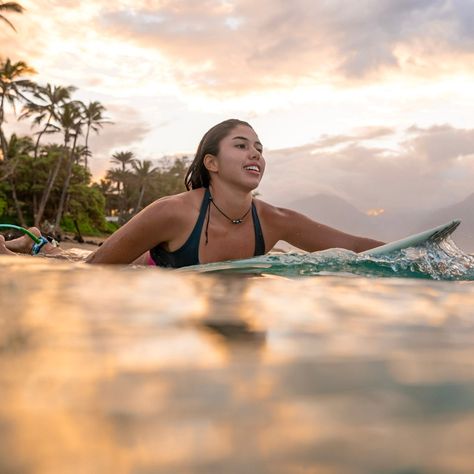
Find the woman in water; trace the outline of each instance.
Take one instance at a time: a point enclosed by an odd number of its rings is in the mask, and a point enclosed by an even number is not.
[[[268,253],[280,239],[300,249],[310,252],[337,247],[359,252],[384,244],[380,242],[347,234],[314,221],[298,212],[273,206],[253,197],[252,193],[260,183],[265,170],[265,161],[262,153],[263,147],[256,133],[248,123],[231,118],[214,126],[203,137],[185,179],[187,192],[162,198],[149,205],[114,233],[94,252],[86,259],[87,263],[116,264],[139,264],[178,268],[185,266],[237,259],[243,259]],[[31,253],[32,244],[28,235],[8,242],[0,241],[0,253]],[[62,251],[42,239],[40,243],[40,253],[60,256]],[[32,232],[39,236],[39,231],[33,227]]]

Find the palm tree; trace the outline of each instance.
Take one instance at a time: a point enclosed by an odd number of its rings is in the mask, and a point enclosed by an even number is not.
[[[64,135],[63,148],[63,152],[59,157],[54,168],[51,171],[45,186],[34,221],[36,226],[40,225],[47,203],[63,161],[66,157],[68,169],[69,169],[69,163],[74,160],[74,149],[77,141],[77,137],[80,132],[79,124],[81,119],[80,108],[77,102],[67,102],[62,105],[59,113],[58,122],[61,126]],[[73,149],[71,150],[68,145],[73,138]],[[72,171],[72,163],[71,168]]]
[[[115,184],[115,189],[111,191],[116,194],[120,194],[121,190],[121,184],[125,181],[127,177],[130,173],[128,170],[124,171],[120,168],[112,168],[107,170],[106,176],[106,180],[110,182]]]
[[[33,95],[33,98],[41,102],[39,103],[31,101],[24,105],[22,114],[19,117],[20,120],[25,118],[34,117],[32,126],[39,126],[45,121],[46,123],[37,134],[34,150],[34,158],[37,159],[41,137],[45,134],[58,133],[60,129],[53,121],[57,122],[59,119],[60,106],[70,99],[71,94],[77,89],[72,86],[65,87],[61,86],[54,86],[48,83],[46,86],[37,86],[36,90]],[[37,193],[33,193],[33,214],[36,215],[38,211],[37,206]],[[32,186],[35,187],[35,179]]]
[[[113,180],[117,182],[117,190],[119,194],[119,218],[122,223],[124,220],[126,195],[125,194],[125,180],[129,173],[126,166],[133,166],[133,164],[136,160],[134,156],[133,152],[127,151],[121,151],[113,154],[110,161],[115,164],[120,164],[122,168],[113,170],[114,174]]]
[[[19,198],[18,198],[15,174],[15,170],[21,157],[29,154],[33,149],[32,141],[30,137],[23,137],[19,138],[16,134],[12,134],[8,143],[7,150],[7,159],[3,161],[5,172],[4,179],[7,179],[11,189],[12,198],[20,225],[24,227],[26,223]]]
[[[113,210],[117,209],[116,201],[118,196],[113,186],[113,180],[109,178],[110,169],[107,173],[105,179],[101,179],[99,183],[94,183],[93,186],[97,188],[104,197],[105,199],[105,207],[106,215],[110,215],[113,214]]]
[[[4,11],[6,12],[23,13],[24,9],[21,5],[16,2],[0,2],[0,12]],[[0,20],[6,22],[15,32],[16,30],[13,24],[4,16],[0,13]]]
[[[80,164],[82,160],[83,161],[86,162],[88,157],[92,156],[90,152],[85,146],[77,145],[75,151],[75,156],[74,156],[76,164]]]
[[[127,151],[120,151],[122,152],[117,152],[113,154],[111,159],[110,161],[115,164],[120,164],[121,166],[122,171],[125,171],[128,165],[133,166],[133,164],[136,160],[134,155],[133,152]]]
[[[5,121],[5,107],[8,102],[15,112],[15,106],[18,101],[22,101],[29,102],[29,99],[23,93],[29,91],[34,91],[36,85],[32,81],[25,79],[21,79],[22,76],[35,73],[35,70],[22,61],[12,63],[9,58],[4,62],[0,61],[0,143],[2,154],[5,160],[7,153],[7,141],[3,131],[2,126]]]
[[[67,162],[66,175],[62,190],[57,212],[55,224],[55,229],[56,233],[60,233],[60,223],[64,210],[66,198],[69,190],[69,185],[72,174],[72,170],[75,159],[76,146],[78,137],[82,134],[82,128],[84,123],[81,111],[82,107],[82,103],[77,101],[73,101],[63,105],[60,116],[60,123],[65,139],[65,148],[67,152],[66,156]],[[71,139],[73,140],[72,147],[67,147],[67,145]]]
[[[0,60],[0,149],[2,157],[6,162],[8,159],[8,143],[2,128],[5,118],[5,107],[7,103],[15,110],[16,102],[21,100],[28,101],[28,99],[24,94],[25,91],[34,90],[35,85],[32,81],[19,78],[23,75],[36,72],[24,62],[20,61],[13,64],[9,58],[4,62]],[[17,212],[20,225],[24,225],[25,221],[17,198],[16,185],[13,173],[9,176],[8,181],[12,190],[12,195],[15,202]],[[4,7],[9,4],[4,3],[0,5]]]
[[[89,151],[88,148],[89,135],[91,130],[99,134],[99,130],[103,127],[103,125],[112,123],[105,118],[103,114],[106,110],[104,106],[97,101],[92,101],[87,106],[83,104],[82,114],[85,121],[86,130],[85,137],[85,146],[87,151]],[[87,160],[87,156],[92,156],[88,152],[85,157],[85,168],[87,169],[88,165]]]
[[[121,188],[121,183],[123,186],[124,180],[123,178],[127,175],[127,166],[133,166],[133,164],[136,160],[133,152],[127,151],[121,151],[113,154],[110,161],[115,164],[120,164],[121,168],[112,170],[112,171],[116,171],[115,176],[113,180],[117,182],[117,190],[120,194]]]
[[[100,191],[104,196],[113,192],[111,180],[107,179],[100,179],[100,182],[97,184],[96,182],[95,184]]]
[[[29,154],[33,150],[33,146],[32,141],[30,137],[21,137],[19,138],[16,134],[12,134],[8,143],[7,148],[7,159],[1,163],[2,167],[1,168],[0,181],[7,180],[10,176],[14,174],[17,163],[19,157]]]
[[[134,213],[137,213],[141,208],[144,194],[147,186],[151,180],[155,177],[158,170],[158,167],[153,167],[153,163],[149,160],[137,161],[132,164],[134,170],[134,174],[138,180],[139,190],[139,196],[137,204]]]
[[[59,120],[60,107],[70,99],[71,95],[76,89],[74,86],[54,86],[48,83],[46,86],[38,86],[36,92],[32,96],[42,102],[39,104],[32,102],[27,103],[23,108],[23,112],[19,118],[20,120],[34,116],[33,125],[39,126],[45,121],[45,125],[38,134],[35,145],[34,157],[37,158],[40,140],[44,133],[56,133],[61,129],[51,122]]]
[[[21,155],[27,155],[31,154],[34,149],[34,146],[31,137],[27,136],[18,137],[14,132],[10,138],[9,143],[8,141],[7,156],[8,160],[10,160]]]

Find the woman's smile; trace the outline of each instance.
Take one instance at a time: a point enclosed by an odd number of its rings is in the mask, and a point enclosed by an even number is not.
[[[260,166],[256,164],[250,164],[245,166],[244,165],[244,170],[245,170],[250,173],[257,176],[260,176],[261,171],[260,170]]]

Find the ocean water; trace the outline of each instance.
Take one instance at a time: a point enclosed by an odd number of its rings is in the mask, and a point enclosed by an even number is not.
[[[379,259],[363,259],[347,252],[333,251],[315,255],[280,255],[258,258],[252,270],[231,268],[223,272],[205,272],[210,266],[179,272],[153,268],[94,266],[42,258],[0,257],[0,473],[394,473],[474,473],[474,307],[473,260],[448,241]]]
[[[179,271],[187,272],[243,274],[253,275],[260,274],[294,277],[332,275],[342,275],[378,277],[418,278],[440,280],[474,281],[474,256],[467,254],[457,247],[453,240],[449,237],[439,242],[427,242],[423,245],[392,252],[386,255],[374,256],[364,255],[341,249],[331,249],[326,251],[311,253],[298,253],[272,254],[236,262],[226,262],[188,267]]]

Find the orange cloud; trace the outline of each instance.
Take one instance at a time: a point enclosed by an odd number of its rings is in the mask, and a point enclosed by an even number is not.
[[[387,72],[416,77],[432,78],[439,74],[473,73],[472,30],[469,2],[417,1],[407,2],[362,0],[356,3],[301,0],[290,2],[238,0],[233,1],[153,0],[110,2],[103,0],[88,1],[24,0],[25,14],[14,16],[18,32],[2,31],[2,54],[31,62],[47,80],[66,79],[80,87],[107,88],[119,81],[130,87],[156,81],[187,90],[225,98],[257,91],[321,84],[346,86],[351,84],[379,82],[386,79]]]
[[[461,129],[445,125],[424,128],[412,127],[405,132],[391,149],[356,139],[357,134],[353,134],[353,140],[344,144],[337,136],[325,138],[303,146],[265,152],[268,164],[261,190],[264,199],[284,205],[296,199],[320,193],[332,194],[343,198],[363,209],[428,208],[445,206],[463,198],[472,193],[472,183],[474,179],[474,129]],[[333,148],[334,142],[342,143],[341,147]],[[327,147],[321,146],[325,140]]]
[[[421,76],[443,71],[444,65],[438,66],[440,55],[449,65],[450,74],[457,69],[465,70],[466,59],[472,56],[472,50],[467,47],[471,40],[465,17],[465,5],[461,2],[447,6],[442,2],[400,2],[380,1],[376,6],[371,2],[362,2],[342,8],[338,2],[318,2],[308,1],[286,2],[241,0],[230,3],[208,1],[198,4],[189,0],[177,2],[146,2],[134,8],[125,7],[120,10],[108,10],[96,20],[110,34],[163,54],[174,66],[174,75],[183,86],[217,94],[230,94],[270,88],[288,87],[310,83],[341,83],[379,80],[388,69]]]

